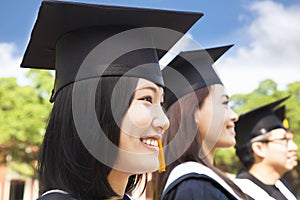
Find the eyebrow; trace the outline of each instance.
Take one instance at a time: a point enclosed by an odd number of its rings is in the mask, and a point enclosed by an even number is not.
[[[136,88],[136,92],[138,90],[146,89],[149,89],[155,92],[159,92],[158,91],[157,87],[152,86],[148,85],[146,85],[139,88]]]
[[[139,88],[136,89],[135,92],[139,90],[148,89],[152,90],[154,93],[158,93],[158,87],[157,86],[155,87],[151,85],[147,85],[143,86]],[[164,98],[164,90],[162,90],[162,95],[161,93],[163,100]]]
[[[226,97],[224,98],[229,99],[229,96],[227,94],[223,94],[223,95],[220,96],[222,97]]]
[[[145,89],[149,89],[153,91],[154,93],[158,93],[159,91],[159,87],[150,85],[146,85],[139,88],[135,88],[137,89],[134,91]],[[164,90],[162,90],[162,95],[164,95]]]

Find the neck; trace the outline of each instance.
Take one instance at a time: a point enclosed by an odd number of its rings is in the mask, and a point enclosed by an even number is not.
[[[263,183],[267,185],[274,185],[278,179],[279,180],[281,177],[281,175],[272,168],[271,168],[260,163],[256,164],[255,164],[250,168],[249,173],[253,175],[256,178]],[[268,176],[265,175],[267,174]]]
[[[125,191],[130,174],[113,169],[112,169],[108,176],[108,180],[110,185],[115,192],[120,196],[123,197],[125,193]]]
[[[203,143],[202,146],[202,153],[203,151],[202,155],[200,155],[201,160],[203,158],[204,158],[212,165],[214,165],[214,158],[215,150],[216,149],[212,148],[209,150],[207,150],[208,148],[205,147]]]

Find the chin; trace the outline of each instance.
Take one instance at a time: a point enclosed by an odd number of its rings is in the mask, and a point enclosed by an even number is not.
[[[236,143],[235,139],[231,139],[233,140],[229,140],[225,142],[225,140],[222,146],[222,148],[228,148],[233,147]]]
[[[117,161],[114,166],[115,169],[132,174],[140,174],[145,173],[152,172],[157,170],[159,166],[158,156],[157,153],[153,154],[154,153],[132,154],[131,154],[127,152],[122,152],[123,154],[118,157]]]
[[[152,159],[151,158],[151,162],[149,159],[137,161],[137,167],[136,165],[134,172],[135,170],[136,174],[148,173],[157,171],[159,167],[159,163],[157,159],[157,157],[156,157]],[[156,159],[157,161],[154,160]]]
[[[288,171],[292,171],[297,165],[297,163],[293,163],[292,165],[288,166]]]
[[[298,165],[298,161],[296,160],[294,161],[292,161],[288,162],[287,166],[287,170],[288,168],[290,172],[292,170]]]
[[[234,137],[231,138],[229,144],[230,142],[230,147],[234,146],[236,143],[236,141]]]
[[[236,145],[236,140],[234,140],[231,144],[230,148],[231,147],[232,147]]]
[[[158,170],[159,166],[159,162],[157,161],[158,162],[153,162],[150,167],[150,165],[149,163],[147,168],[149,170],[146,172],[154,172]]]

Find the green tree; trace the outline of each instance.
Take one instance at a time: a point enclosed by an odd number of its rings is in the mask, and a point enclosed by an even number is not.
[[[300,149],[300,136],[296,133],[300,133],[300,82],[295,82],[288,85],[286,90],[282,91],[277,89],[277,84],[272,80],[268,79],[263,81],[259,84],[258,88],[248,94],[236,94],[231,97],[231,100],[233,104],[233,109],[237,114],[241,114],[270,102],[274,101],[286,96],[291,95],[291,96],[285,103],[287,109],[286,114],[291,128],[295,133],[295,139]],[[228,150],[224,149],[217,152],[216,159],[216,163],[224,167],[223,168],[232,173],[236,173],[240,165],[237,161],[234,150]],[[298,157],[300,157],[300,152],[298,152]]]
[[[272,80],[268,79],[263,81],[259,84],[258,88],[248,94],[237,94],[232,96],[231,100],[233,104],[233,109],[237,114],[241,114],[268,103],[277,100],[286,96],[290,95],[292,96],[283,103],[286,105],[286,115],[289,122],[290,127],[294,133],[296,143],[300,149],[300,87],[300,81],[292,83],[287,86],[286,90],[281,91],[277,89],[277,84]],[[231,173],[236,174],[242,165],[235,154],[235,148],[231,148],[229,149],[222,149],[218,150],[216,154],[215,161],[216,165],[225,171]],[[286,175],[286,177],[295,194],[299,197],[300,195],[300,191],[296,189],[300,187],[299,173],[300,175],[300,165],[298,165],[296,169]],[[300,157],[300,151],[298,151],[298,161]]]
[[[28,76],[32,82],[32,86],[22,86],[18,85],[15,78],[0,78],[0,150],[0,164],[8,164],[13,169],[27,176],[34,176],[34,170],[36,166],[37,154],[39,147],[41,143],[50,111],[51,105],[49,102],[49,90],[52,86],[53,81],[53,77],[50,72],[34,70],[29,70]]]

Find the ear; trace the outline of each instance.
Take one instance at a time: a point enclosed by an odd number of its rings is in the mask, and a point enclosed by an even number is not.
[[[254,142],[251,146],[252,150],[254,155],[260,157],[260,158],[264,158],[266,153],[266,149],[265,147],[266,145],[264,143],[260,142]]]
[[[196,109],[196,111],[194,113],[194,119],[196,124],[198,124],[199,120],[200,122],[201,117],[201,113],[200,109]]]

